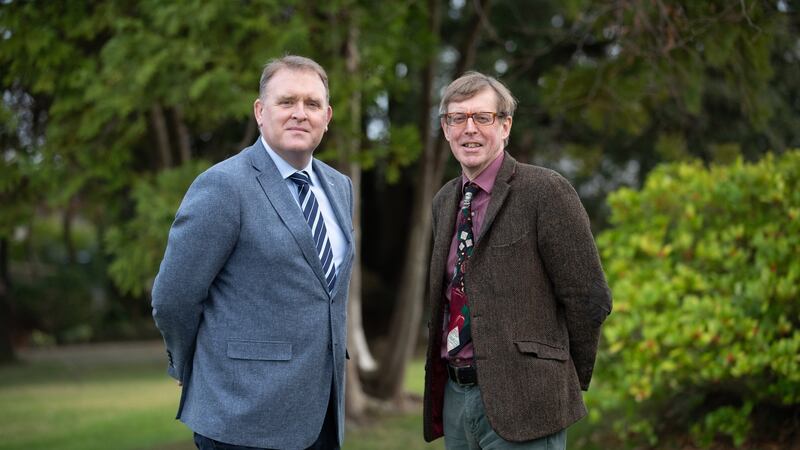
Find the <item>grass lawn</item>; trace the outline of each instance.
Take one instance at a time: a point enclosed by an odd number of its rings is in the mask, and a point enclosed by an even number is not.
[[[174,419],[179,395],[177,384],[166,374],[162,342],[141,343],[82,346],[23,353],[21,363],[9,366],[0,366],[0,450],[194,450],[190,430]],[[443,449],[443,439],[427,445],[422,438],[422,407],[416,412],[372,417],[368,425],[348,426],[344,450],[408,450]],[[569,447],[589,450],[609,447],[590,443],[591,426],[584,420],[570,428]],[[424,361],[412,361],[407,373],[405,387],[407,391],[421,395],[423,388]]]
[[[174,418],[180,391],[174,381],[166,375],[162,342],[147,343],[99,345],[23,353],[23,363],[0,368],[0,450],[62,450],[189,450],[194,448],[189,430]],[[348,428],[344,450],[385,449],[389,450],[443,448],[443,443],[427,444],[422,440],[421,411],[406,415],[395,415],[383,417],[367,426]],[[406,386],[409,391],[422,394],[423,361],[415,361],[409,369]]]
[[[160,343],[144,344],[86,347],[31,353],[18,365],[0,367],[0,437],[0,449],[73,449],[77,450],[108,449],[147,449],[157,445],[190,439],[190,434],[184,426],[173,419],[179,390],[166,374]]]

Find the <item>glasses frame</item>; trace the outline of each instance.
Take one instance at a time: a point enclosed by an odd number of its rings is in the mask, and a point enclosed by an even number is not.
[[[490,126],[494,124],[497,118],[503,119],[510,116],[506,113],[501,112],[479,111],[477,112],[467,113],[457,112],[440,114],[439,117],[447,126],[454,127],[461,127],[466,126],[467,121],[471,118],[476,126]],[[492,118],[491,122],[484,124],[480,124],[472,117],[479,114],[490,114]],[[452,123],[451,120],[454,115],[465,115],[466,119],[460,124]]]

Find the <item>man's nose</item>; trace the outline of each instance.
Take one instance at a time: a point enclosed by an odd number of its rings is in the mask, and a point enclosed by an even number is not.
[[[297,120],[302,120],[307,118],[307,115],[305,111],[305,108],[302,102],[297,102],[295,106],[292,111],[292,118],[296,119]]]
[[[475,133],[478,131],[476,123],[475,124],[474,120],[471,116],[467,118],[465,125],[465,132],[468,133]]]

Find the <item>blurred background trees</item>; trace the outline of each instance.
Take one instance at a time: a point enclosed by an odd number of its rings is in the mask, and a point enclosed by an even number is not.
[[[91,2],[8,1],[0,3],[0,152],[0,360],[12,359],[14,346],[156,337],[149,312],[149,290],[163,251],[169,225],[188,183],[203,169],[251,144],[258,134],[251,113],[262,65],[270,58],[293,52],[317,59],[330,73],[334,122],[317,155],[351,176],[356,188],[360,263],[351,287],[349,412],[357,417],[366,409],[365,394],[403,404],[402,380],[406,365],[421,344],[426,270],[430,236],[430,199],[446,179],[459,174],[436,121],[441,88],[463,71],[475,69],[500,77],[520,100],[508,149],[517,159],[557,169],[575,184],[598,232],[609,229],[606,239],[628,247],[639,231],[621,218],[619,208],[634,191],[621,191],[609,210],[605,197],[621,187],[641,188],[648,175],[662,163],[676,163],[655,174],[692,168],[697,190],[711,189],[716,172],[702,171],[702,166],[760,160],[769,150],[779,155],[800,146],[800,6],[790,1],[501,0],[391,1],[338,0],[330,2],[252,0]],[[652,379],[655,361],[670,361],[670,352],[629,360],[623,348],[639,345],[641,335],[622,333],[619,327],[642,326],[643,317],[628,318],[624,308],[610,317],[603,357],[618,370],[630,372],[640,384],[619,381],[616,371],[597,381],[599,388],[635,398],[645,380],[652,384],[644,401],[670,390]],[[674,285],[682,277],[661,266],[657,254],[617,251],[608,243],[606,264],[618,304],[646,308],[628,297],[643,286],[626,287],[615,266],[628,258],[644,258],[663,279],[672,307],[684,308],[693,299]],[[761,372],[797,390],[798,380],[783,375],[800,371],[797,359],[787,358],[788,372]],[[759,402],[740,396],[736,417],[756,417],[742,408]],[[800,318],[786,310],[784,326],[796,331]],[[663,430],[643,426],[629,430],[651,438]],[[607,401],[595,409],[609,412],[623,404]],[[752,260],[749,269],[761,274],[762,260]],[[777,156],[769,164],[781,166],[790,162]],[[715,296],[733,293],[713,285]]]

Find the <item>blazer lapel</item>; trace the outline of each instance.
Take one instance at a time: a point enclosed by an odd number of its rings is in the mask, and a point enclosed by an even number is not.
[[[479,235],[476,240],[476,245],[480,243],[481,239],[490,228],[492,223],[502,206],[509,192],[510,187],[509,183],[515,172],[517,163],[515,159],[506,151],[503,162],[494,183],[491,196]]]
[[[297,203],[288,191],[286,184],[259,140],[249,149],[251,165],[259,172],[256,177],[268,199],[294,238],[301,250],[304,257],[315,273],[327,292],[327,284],[315,245],[307,223]]]

